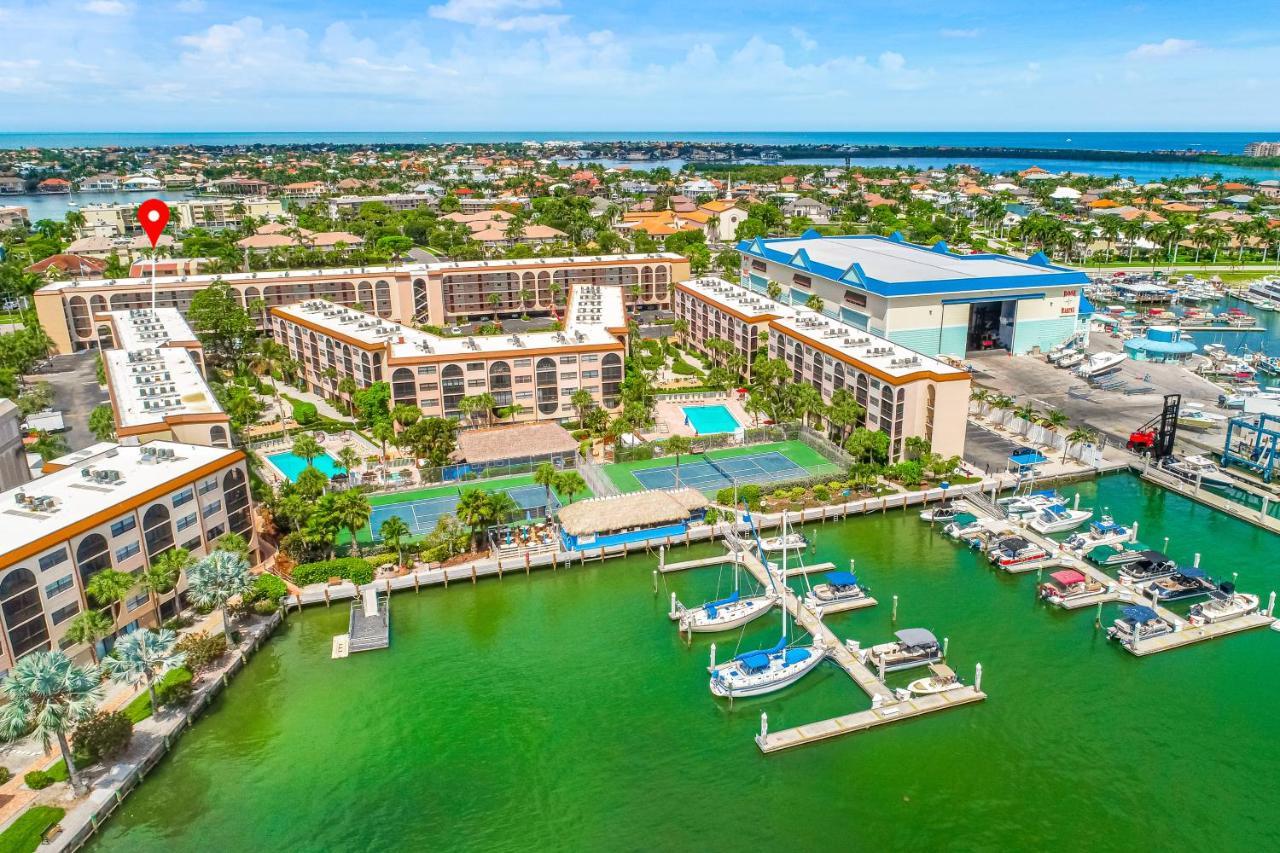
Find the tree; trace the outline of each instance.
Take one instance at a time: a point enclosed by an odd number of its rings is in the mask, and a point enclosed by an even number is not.
[[[827,416],[829,423],[839,431],[839,443],[843,444],[852,428],[863,422],[866,413],[865,408],[858,403],[855,394],[848,389],[840,388],[833,393]]]
[[[679,484],[680,456],[683,454],[688,454],[692,449],[692,439],[686,436],[673,435],[664,441],[663,444],[665,451],[675,456],[675,471],[676,483]]]
[[[395,439],[396,435],[394,428],[390,422],[385,420],[375,422],[371,430],[372,435],[375,440],[379,441],[381,452],[381,459],[385,461],[387,454],[387,444]]]
[[[74,617],[68,625],[66,636],[75,643],[84,643],[89,645],[91,656],[95,664],[98,663],[97,641],[110,633],[114,624],[110,616],[98,610],[86,610]]]
[[[558,472],[554,464],[550,462],[542,462],[534,469],[534,479],[536,484],[544,486],[546,500],[545,505],[551,507],[551,495],[552,489],[556,487],[556,480]]]
[[[70,782],[76,795],[83,796],[87,791],[76,768],[67,737],[79,722],[91,715],[102,694],[98,667],[78,667],[60,651],[36,651],[19,658],[0,686],[0,693],[9,700],[0,707],[0,731],[9,738],[16,738],[30,731],[38,737],[45,750],[49,750],[55,739],[67,768]]]
[[[324,450],[316,439],[308,433],[299,433],[295,438],[291,450],[293,455],[304,459],[309,467],[313,459],[323,454]]]
[[[187,319],[203,346],[210,361],[218,365],[230,365],[238,362],[254,343],[256,333],[255,324],[248,314],[240,305],[237,293],[225,282],[217,280],[195,294],[187,311]]]
[[[587,485],[583,477],[577,471],[567,470],[558,473],[555,479],[554,487],[557,492],[568,499],[571,504],[575,495],[585,490]]]
[[[159,710],[155,689],[155,679],[185,663],[185,653],[175,651],[177,636],[172,630],[162,629],[157,631],[140,630],[127,634],[116,642],[113,650],[114,656],[108,660],[105,668],[112,678],[134,685],[145,684],[150,695],[152,709]]]
[[[353,395],[359,390],[359,386],[351,376],[343,376],[338,382],[336,386],[337,393],[344,396],[347,401],[348,415],[355,416],[355,410]]]
[[[417,406],[406,404],[401,404],[394,406],[391,414],[392,420],[403,428],[412,425],[422,418],[421,410]]]
[[[379,422],[387,420],[390,410],[390,384],[384,381],[374,383],[367,388],[352,393],[352,399],[359,423],[363,426],[371,426]]]
[[[358,533],[368,524],[371,514],[371,507],[367,496],[357,489],[351,489],[337,494],[334,502],[338,524],[350,531],[352,554],[359,555]]]
[[[141,577],[142,586],[148,592],[158,616],[160,613],[160,597],[174,590],[182,573],[191,564],[191,557],[187,548],[175,547],[160,553],[143,571]]]
[[[457,422],[450,418],[423,418],[405,429],[400,435],[400,442],[402,446],[410,448],[417,458],[425,459],[431,467],[440,467],[445,465],[456,448]]]
[[[1069,422],[1069,418],[1066,413],[1061,410],[1053,409],[1044,413],[1041,418],[1041,423],[1045,426],[1055,431],[1064,426]]]
[[[904,443],[905,455],[907,459],[921,459],[929,456],[931,452],[931,442],[926,438],[922,436],[908,436]]]
[[[104,569],[92,575],[86,586],[87,597],[99,607],[111,607],[114,615],[116,605],[124,601],[130,590],[138,583],[132,575],[111,569]]]
[[[223,623],[223,633],[230,642],[228,604],[230,599],[248,592],[252,587],[247,560],[238,555],[223,551],[216,550],[197,562],[188,572],[188,593],[194,603],[200,606],[220,609]]]
[[[780,300],[783,293],[783,288],[776,282],[770,281],[766,287],[766,292],[770,299],[776,301]]]
[[[113,441],[115,437],[115,427],[114,416],[110,405],[105,403],[97,406],[91,411],[88,423],[89,430],[99,442]]]
[[[398,564],[403,565],[404,561],[402,545],[404,538],[410,535],[410,529],[400,516],[394,515],[384,521],[380,526],[378,532],[380,539],[397,553]]]
[[[1081,444],[1091,444],[1097,442],[1098,436],[1096,431],[1087,427],[1077,427],[1070,432],[1066,438],[1062,460],[1065,464],[1068,455],[1069,449],[1073,446]]]
[[[455,514],[459,521],[470,528],[473,546],[478,546],[482,538],[484,530],[491,520],[493,504],[490,500],[490,493],[480,489],[473,489],[463,493],[455,509]]]
[[[27,446],[28,451],[37,453],[45,462],[58,457],[68,452],[68,445],[62,436],[40,429],[36,434],[36,439]]]
[[[825,306],[825,304],[821,296],[812,293],[805,302],[806,307],[815,312],[821,313]]]
[[[872,430],[860,427],[856,429],[845,442],[845,449],[855,459],[855,463],[874,464],[884,464],[887,460],[890,441],[887,433],[877,430]]]
[[[329,480],[327,476],[316,468],[309,465],[298,474],[293,486],[297,493],[312,501],[318,499],[327,489],[329,485]]]
[[[580,422],[584,420],[586,411],[594,405],[594,401],[590,392],[584,388],[580,388],[571,394],[570,402],[576,411]]]

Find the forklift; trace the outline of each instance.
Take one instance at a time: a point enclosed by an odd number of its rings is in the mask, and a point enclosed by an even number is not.
[[[1154,462],[1173,455],[1173,451],[1181,400],[1181,394],[1169,394],[1164,396],[1164,403],[1162,412],[1131,433],[1126,444],[1127,449],[1143,456],[1151,456]]]

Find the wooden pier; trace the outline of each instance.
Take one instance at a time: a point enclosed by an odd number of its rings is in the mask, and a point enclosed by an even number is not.
[[[830,614],[847,612],[872,607],[878,604],[877,600],[869,595],[859,598],[827,604],[816,603],[815,608],[820,618]]]
[[[1202,504],[1274,533],[1280,533],[1280,519],[1267,513],[1274,496],[1242,481],[1237,488],[1255,495],[1262,501],[1262,509],[1254,509],[1226,498],[1208,489],[1191,484],[1146,464],[1135,463],[1129,466],[1143,479],[1161,486]]]
[[[347,654],[389,647],[389,594],[372,588],[365,588],[360,597],[351,602],[347,650]],[[335,641],[335,658],[338,649]]]
[[[1145,656],[1181,647],[1205,640],[1213,639],[1269,625],[1277,620],[1261,611],[1226,621],[1195,626],[1182,622],[1180,630],[1141,641],[1134,647],[1124,643],[1125,649],[1137,656]]]

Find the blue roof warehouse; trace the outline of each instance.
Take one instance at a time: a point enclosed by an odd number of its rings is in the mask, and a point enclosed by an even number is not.
[[[782,300],[802,304],[816,295],[824,301],[823,312],[926,355],[964,356],[967,352],[1001,349],[1020,354],[1047,350],[1088,329],[1080,316],[1081,293],[1088,280],[1083,272],[1052,264],[1042,253],[1024,260],[1000,254],[952,254],[943,241],[930,247],[907,243],[898,232],[888,237],[865,235],[825,237],[812,230],[797,238],[759,238],[738,243],[744,285],[763,293],[772,281],[782,288]]]

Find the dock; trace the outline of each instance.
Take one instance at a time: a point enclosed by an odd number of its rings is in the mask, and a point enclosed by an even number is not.
[[[1267,513],[1274,496],[1242,482],[1237,487],[1256,496],[1262,501],[1262,509],[1255,509],[1231,500],[1203,487],[1199,488],[1146,464],[1134,462],[1129,465],[1141,478],[1175,492],[1197,502],[1274,533],[1280,533],[1280,519]]]
[[[1273,617],[1260,611],[1226,621],[1195,626],[1188,625],[1184,622],[1180,630],[1141,641],[1134,647],[1125,644],[1126,649],[1136,656],[1145,656],[1183,647],[1200,641],[1213,639],[1269,625],[1276,621]]]
[[[872,607],[878,604],[877,600],[869,595],[863,597],[824,605],[820,604],[815,607],[820,617],[830,614],[847,612]]]
[[[360,597],[352,602],[350,612],[347,654],[389,647],[389,594],[372,588],[364,589]],[[335,638],[335,658],[337,655],[337,638]]]

